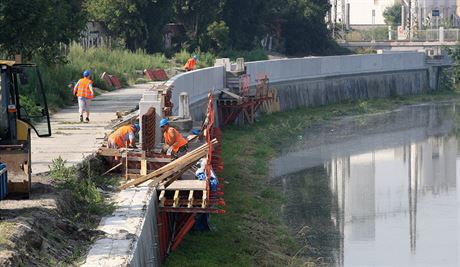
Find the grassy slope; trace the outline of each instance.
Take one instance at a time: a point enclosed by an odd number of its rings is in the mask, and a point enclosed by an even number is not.
[[[298,265],[310,259],[295,259],[294,255],[301,247],[283,221],[279,211],[281,206],[285,201],[269,182],[270,159],[274,157],[282,146],[291,138],[301,133],[304,128],[310,124],[319,122],[340,116],[375,113],[393,109],[403,105],[440,100],[460,99],[460,93],[452,92],[438,92],[440,93],[392,99],[380,99],[312,108],[306,108],[263,116],[256,124],[226,128],[223,132],[224,177],[229,184],[225,184],[226,215],[212,215],[212,222],[217,231],[201,233],[194,232],[188,235],[178,250],[171,255],[166,262],[166,266],[251,266],[258,265],[283,266],[287,264]]]

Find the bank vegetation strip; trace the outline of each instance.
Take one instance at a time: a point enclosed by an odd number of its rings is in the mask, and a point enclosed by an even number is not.
[[[211,217],[211,222],[215,229],[210,232],[193,232],[187,236],[178,250],[171,254],[166,263],[167,266],[272,266],[301,265],[307,262],[314,263],[328,262],[328,260],[318,259],[318,251],[313,244],[305,244],[306,237],[297,239],[296,234],[284,221],[281,206],[287,201],[270,181],[270,160],[278,154],[284,146],[291,145],[307,126],[342,116],[371,114],[392,110],[401,106],[436,101],[460,100],[460,92],[441,91],[423,95],[345,103],[327,106],[301,109],[262,116],[256,124],[224,128],[222,137],[224,165],[226,214]]]

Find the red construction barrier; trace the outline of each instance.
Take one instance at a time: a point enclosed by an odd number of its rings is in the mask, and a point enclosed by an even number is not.
[[[116,89],[118,89],[122,88],[121,82],[119,80],[115,75],[110,75],[110,78],[113,85]]]
[[[144,72],[148,79],[153,81],[154,80],[155,80],[154,72],[150,69],[145,69]]]
[[[101,75],[101,79],[109,86],[114,86],[112,82],[109,74],[105,72]]]
[[[153,71],[153,75],[155,79],[155,80],[160,81],[167,81],[169,79],[164,69],[156,69]]]
[[[159,212],[157,218],[157,223],[159,236],[160,250],[160,257],[162,262],[166,259],[168,247],[169,246],[171,233],[170,232],[170,226],[168,213],[164,212]]]
[[[149,80],[156,81],[165,81],[169,79],[164,69],[154,69],[156,70],[149,69],[145,69],[144,72],[146,76]]]

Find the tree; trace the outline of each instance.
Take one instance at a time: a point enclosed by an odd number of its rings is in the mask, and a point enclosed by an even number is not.
[[[393,26],[400,25],[401,21],[401,3],[395,3],[395,4],[391,6],[386,8],[383,13],[384,21],[387,25]]]
[[[229,28],[225,23],[224,21],[220,21],[218,22],[214,22],[207,27],[207,33],[210,39],[215,43],[213,46],[214,49],[224,50],[228,47],[229,43]]]
[[[285,45],[285,52],[292,55],[301,54],[327,54],[330,49],[335,45],[331,38],[330,33],[326,26],[324,19],[328,10],[331,8],[327,1],[315,0],[286,0],[281,14],[282,18],[281,26],[282,30],[281,34]]]
[[[2,0],[0,3],[0,49],[10,55],[21,54],[26,60],[31,58],[34,54],[42,56],[45,60],[52,61],[57,59],[59,55],[59,43],[67,44],[78,38],[85,25],[84,15],[81,9],[81,0],[36,0],[32,1],[24,0]]]
[[[229,28],[229,32],[232,48],[240,50],[250,50],[260,46],[260,40],[272,31],[273,21],[277,20],[277,13],[281,5],[275,0],[254,0],[250,1],[244,0],[227,0],[224,6],[223,19]]]
[[[207,29],[210,24],[218,20],[222,13],[224,0],[174,0],[174,15],[175,21],[182,23],[186,29],[189,41],[189,50],[194,50],[199,47],[205,50],[210,47],[209,39],[207,35]]]
[[[167,0],[86,0],[85,7],[89,14],[91,19],[104,23],[112,37],[124,39],[125,47],[133,51],[140,48],[144,49],[147,48],[149,52],[152,52],[161,50],[162,36],[164,26],[170,18],[171,14],[171,2]]]

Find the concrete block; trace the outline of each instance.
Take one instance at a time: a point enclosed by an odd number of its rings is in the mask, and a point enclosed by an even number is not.
[[[186,119],[190,118],[190,114],[189,99],[188,93],[184,92],[183,91],[180,95],[179,100],[179,112],[178,114],[179,118],[183,118]]]

